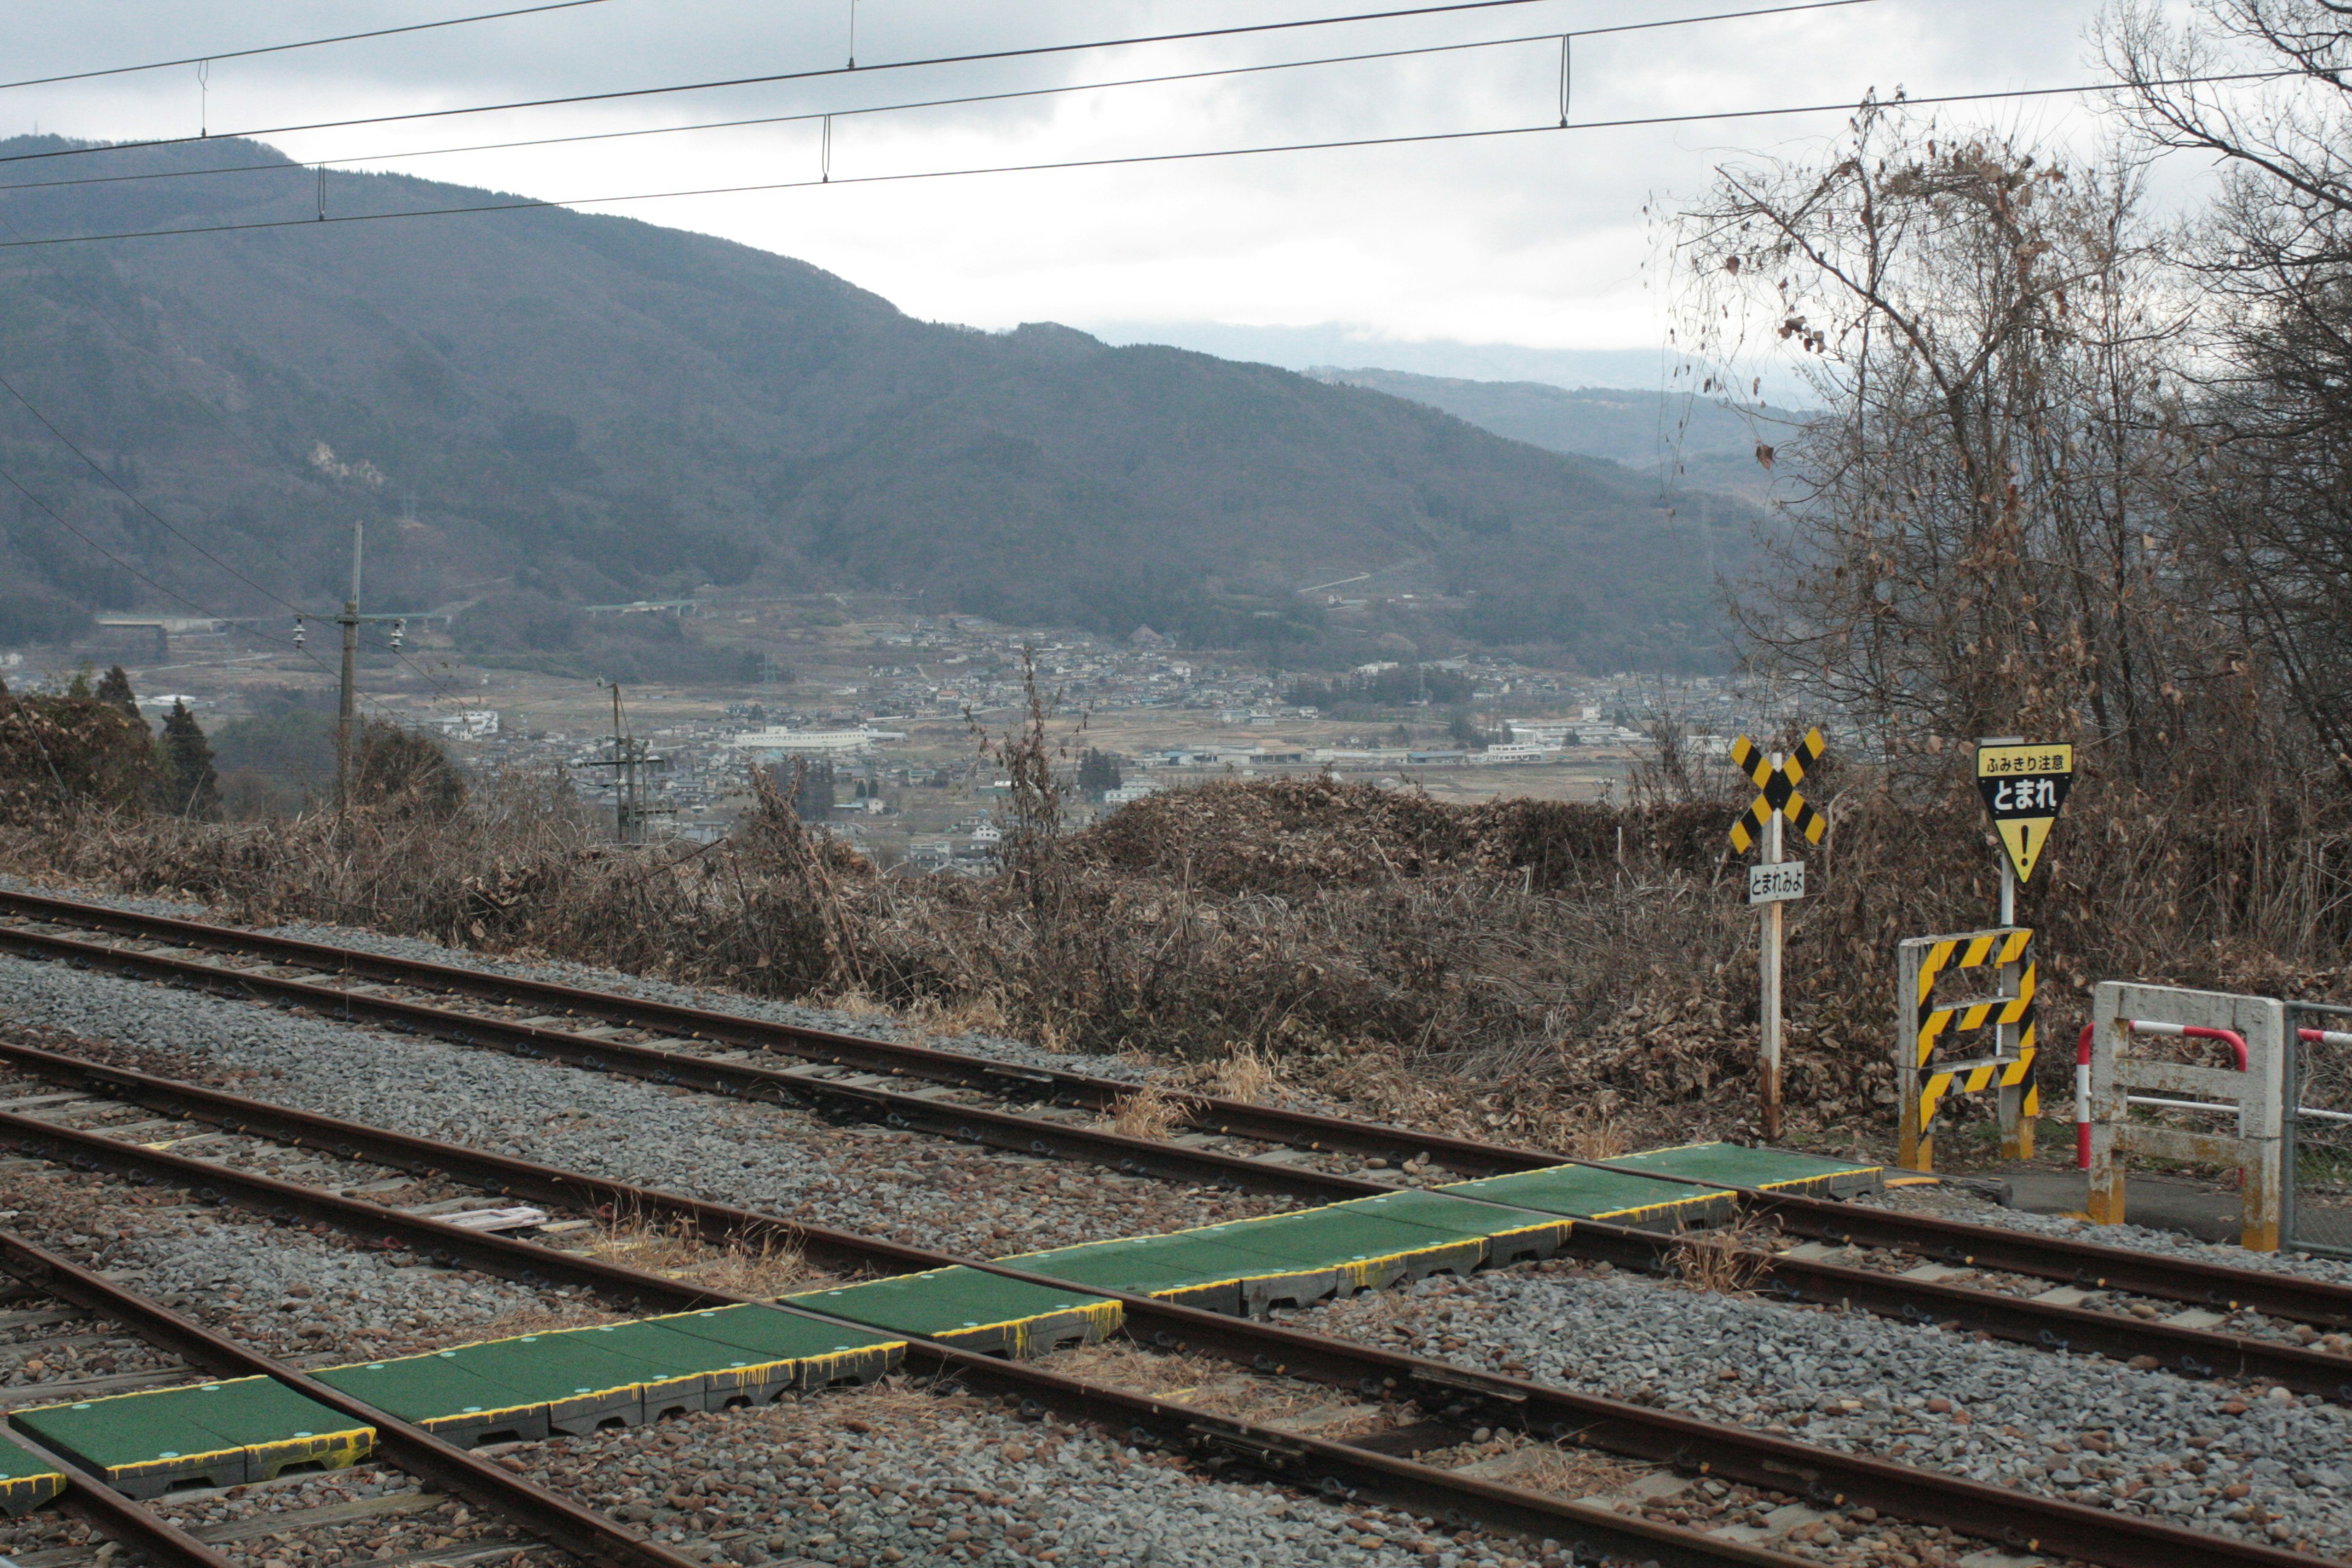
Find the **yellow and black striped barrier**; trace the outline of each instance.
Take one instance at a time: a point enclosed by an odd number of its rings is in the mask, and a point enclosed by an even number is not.
[[[1901,1104],[1898,1163],[1911,1170],[1932,1170],[1934,1126],[1947,1099],[1996,1090],[2004,1157],[2031,1158],[2039,1100],[2031,1074],[2036,1049],[2034,1008],[2037,979],[2029,928],[2006,927],[1958,935],[1910,939],[1901,944],[1897,1037],[1898,1095]],[[1999,987],[1997,994],[1939,1005],[1934,994],[1940,977],[1988,971]],[[1990,1056],[1936,1063],[1937,1050],[1961,1037],[1990,1027],[1995,1031]]]

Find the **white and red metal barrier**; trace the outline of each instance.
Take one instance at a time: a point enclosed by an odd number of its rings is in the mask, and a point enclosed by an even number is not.
[[[2095,1025],[2085,1025],[2078,1035],[2076,1047],[2075,1093],[2078,1168],[2088,1170],[2091,1163],[2091,1060]],[[2248,1070],[2249,1054],[2245,1039],[2233,1030],[2142,1020],[2118,1020],[2116,1026],[2124,1031],[2156,1037],[2210,1039],[2231,1045],[2237,1071]],[[2202,1112],[2237,1114],[2238,1105],[2128,1095],[2126,1104]],[[2295,1031],[2302,1043],[2352,1047],[2352,1033],[2305,1027]],[[2352,1123],[2352,1113],[2298,1106],[2295,1114],[2300,1119]]]
[[[2282,1235],[2288,1066],[2297,1032],[2288,1029],[2284,1004],[2273,999],[2105,981],[2094,987],[2092,1023],[2076,1038],[2077,1162],[2087,1171],[2085,1210],[2097,1224],[2121,1223],[2126,1215],[2126,1167],[2134,1155],[2239,1170],[2241,1178],[2242,1242],[2252,1250],[2276,1250]],[[2132,1048],[2135,1039],[2200,1040],[2230,1047],[2229,1068],[2148,1058]],[[2221,1125],[2188,1128],[2133,1117],[2135,1107],[2226,1119]]]

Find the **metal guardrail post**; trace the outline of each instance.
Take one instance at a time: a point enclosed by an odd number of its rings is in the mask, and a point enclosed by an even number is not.
[[[2094,991],[2087,1103],[2089,1121],[2087,1214],[2095,1224],[2120,1224],[2126,1219],[2126,1157],[2135,1152],[2199,1163],[2236,1166],[2242,1173],[2241,1241],[2249,1250],[2276,1251],[2281,1244],[2288,1040],[2284,1004],[2267,998],[2116,982],[2100,982]],[[2243,1060],[2230,1069],[2147,1059],[2128,1048],[2141,1036],[2179,1036],[2185,1032],[2243,1045]],[[2193,1099],[2155,1100],[2162,1107],[2235,1116],[2234,1132],[2204,1132],[2137,1123],[2130,1119],[2137,1089]]]

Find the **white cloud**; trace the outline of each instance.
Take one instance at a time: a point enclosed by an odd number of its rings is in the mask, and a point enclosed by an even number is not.
[[[1837,129],[1834,114],[881,184],[657,202],[603,208],[723,236],[825,266],[920,316],[999,327],[1047,318],[1087,327],[1134,322],[1344,330],[1369,339],[1602,351],[1654,347],[1661,333],[1644,201],[1697,190],[1725,155],[1801,144]],[[1525,124],[1556,114],[1558,47],[1546,44],[835,121],[835,176]],[[611,0],[575,11],[213,66],[206,118],[215,132],[843,63],[849,0],[791,5]],[[1580,120],[1853,100],[1865,90],[1981,91],[2088,79],[2082,33],[2096,0],[1880,0],[1846,8],[1588,39],[1577,46],[1575,106]],[[1716,7],[1648,0],[1545,0],[1487,13],[917,71],[274,137],[294,157],[345,155],[877,103],[1691,14]],[[376,166],[550,198],[814,178],[818,130],[788,125],[383,163]],[[349,3],[224,11],[187,0],[84,0],[74,6],[26,7],[12,23],[10,75],[26,76],[418,19],[413,5]],[[939,0],[861,0],[859,62],[1265,19],[1266,7],[1233,0],[983,7]],[[170,72],[0,93],[0,128],[108,138],[184,134],[197,127],[195,71]],[[2095,118],[2077,102],[2056,100],[1982,111],[2070,138],[2089,135]]]

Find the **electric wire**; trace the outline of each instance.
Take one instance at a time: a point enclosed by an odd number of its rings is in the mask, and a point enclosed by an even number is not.
[[[0,477],[31,505],[89,548],[152,589],[207,619],[236,621],[237,617],[223,616],[199,602],[162,583],[119,556],[54,510],[5,467],[0,465]],[[245,635],[293,650],[310,660],[322,673],[331,673],[317,654],[287,637],[275,636],[247,625]],[[398,717],[372,700],[362,698],[385,721],[397,721]]]
[[[1725,110],[1558,123],[1553,121],[1467,130],[1392,134],[1174,152],[1150,153],[835,177],[828,169],[820,177],[605,195],[539,198],[377,213],[331,215],[0,241],[0,250],[158,237],[188,237],[358,223],[606,206],[646,202],[1019,174],[1139,166],[1316,152],[1489,141],[1541,134],[1663,127],[1708,122],[1855,111],[1855,101],[1842,100],[1746,110]],[[2017,89],[1927,96],[1902,96],[1886,101],[1891,106],[1923,107],[2124,91],[2125,83],[2094,83],[2041,89]],[[2145,85],[2169,86],[2282,79],[2293,72],[2273,71],[2187,77]]]
[[[255,580],[214,552],[194,538],[152,510],[144,500],[118,479],[52,421],[4,375],[0,375],[0,385],[58,441],[148,518],[216,566],[263,596],[299,617],[311,616],[324,620]],[[457,695],[407,656],[404,650],[394,650],[396,658],[407,664],[438,693],[456,700]],[[75,529],[77,536],[135,574],[160,592],[170,592],[121,562]],[[213,618],[230,619],[235,617],[223,617],[183,596],[174,595],[183,603]],[[24,492],[25,488],[9,475],[9,482]],[[268,640],[287,642],[256,632]],[[58,515],[43,507],[43,510],[55,519]],[[72,528],[58,518],[61,526]]]
[[[91,79],[194,65],[201,65],[343,43],[367,40],[603,4],[607,0],[555,0],[551,3],[495,12],[266,46],[261,46],[141,64],[97,68],[0,83],[0,90]]]
[[[362,126],[411,122],[517,110],[538,109],[944,66],[1030,58],[1103,49],[1183,42],[1368,22],[1466,13],[1549,3],[1545,0],[1449,0],[1445,3],[1317,17],[915,58],[861,67],[835,67],[466,106],[224,132],[222,137],[260,137]],[[1571,36],[1592,37],[1663,29],[1736,17],[1813,11],[1876,4],[1879,0],[1802,0],[1797,4],[1687,18],[1671,18],[1571,30]],[[49,150],[0,157],[0,164],[187,144],[218,139],[204,134]]]
[[[876,115],[1148,86],[1165,85],[1337,65],[1369,63],[1533,44],[1560,42],[1565,60],[1568,36],[1549,31],[1498,38],[1399,47],[1240,66],[1225,67],[832,110],[798,110],[791,113],[404,151],[216,166],[0,184],[0,193],[371,163],[448,155],[508,151]],[[1766,11],[1728,13],[1684,20],[1693,22],[1773,15],[1790,6]]]

